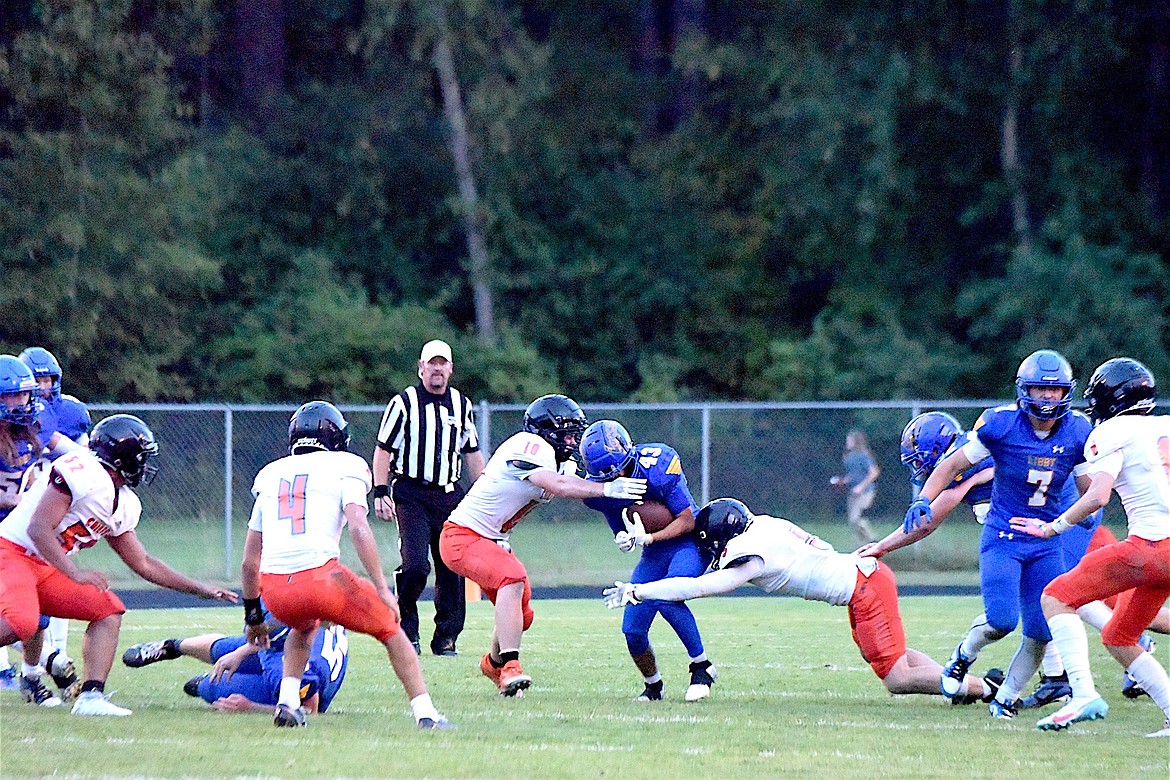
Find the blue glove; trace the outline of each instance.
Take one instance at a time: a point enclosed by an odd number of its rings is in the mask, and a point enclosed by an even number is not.
[[[932,512],[929,500],[924,497],[920,496],[912,502],[905,515],[903,526],[903,533],[909,534],[919,527],[930,524],[932,520]]]

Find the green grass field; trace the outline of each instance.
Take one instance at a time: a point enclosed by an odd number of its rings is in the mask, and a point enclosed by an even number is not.
[[[62,709],[33,708],[11,692],[0,693],[0,774],[4,777],[353,777],[546,778],[953,777],[1166,778],[1170,772],[1170,741],[1143,738],[1161,726],[1161,714],[1148,698],[1130,702],[1119,694],[1119,671],[1091,632],[1095,679],[1112,708],[1107,718],[1057,734],[1037,732],[1033,710],[1010,722],[991,720],[984,706],[950,707],[939,697],[890,697],[851,643],[845,609],[800,600],[762,597],[710,599],[692,603],[721,676],[709,700],[685,704],[686,657],[666,625],[657,621],[652,634],[666,681],[668,702],[650,704],[631,701],[642,688],[619,635],[620,614],[594,601],[537,601],[537,621],[524,640],[524,664],[536,682],[523,700],[501,699],[476,668],[491,631],[489,604],[471,604],[459,658],[422,657],[433,698],[459,729],[441,733],[419,733],[379,644],[366,637],[352,636],[349,674],[329,713],[312,718],[307,730],[276,730],[265,715],[223,715],[180,691],[184,680],[209,668],[187,658],[132,671],[117,662],[108,683],[115,702],[136,710],[130,718],[81,719]],[[911,644],[937,658],[945,658],[981,606],[976,598],[903,598],[903,614]],[[240,630],[240,609],[136,610],[125,618],[120,646],[165,637]],[[987,649],[976,670],[1006,665],[1015,637]],[[69,647],[79,653],[81,627],[75,624]],[[1164,642],[1158,656],[1166,665],[1170,642]]]

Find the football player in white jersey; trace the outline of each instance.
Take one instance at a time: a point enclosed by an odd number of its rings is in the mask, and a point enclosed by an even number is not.
[[[103,538],[133,571],[154,584],[207,598],[238,602],[235,592],[187,578],[147,552],[134,531],[140,519],[141,503],[131,488],[150,482],[158,469],[150,462],[159,450],[153,432],[136,416],[120,414],[103,419],[94,429],[87,449],[73,451],[57,459],[48,473],[34,483],[11,514],[0,525],[0,646],[35,638],[40,614],[88,621],[83,655],[84,681],[72,711],[76,715],[129,715],[132,711],[112,704],[104,694],[105,682],[115,657],[124,605],[110,589],[106,577],[100,572],[79,568],[70,558],[77,550],[92,546]]]
[[[1032,536],[1047,538],[1062,533],[1108,503],[1115,489],[1127,514],[1129,536],[1124,540],[1088,553],[1074,569],[1054,579],[1043,591],[1042,607],[1068,673],[1074,697],[1057,712],[1037,722],[1040,730],[1062,730],[1077,722],[1104,718],[1109,706],[1096,692],[1089,667],[1088,644],[1084,626],[1074,610],[1087,603],[1123,593],[1101,635],[1103,645],[1164,711],[1164,728],[1147,736],[1170,737],[1170,678],[1154,656],[1139,646],[1138,639],[1170,596],[1170,416],[1147,417],[1156,405],[1155,377],[1138,361],[1125,357],[1110,359],[1097,368],[1086,387],[1087,413],[1095,425],[1084,446],[1085,461],[1075,472],[1084,495],[1050,524],[1026,517],[1012,517],[1012,526]]]
[[[836,552],[830,545],[785,519],[753,514],[742,502],[727,497],[707,503],[695,518],[695,530],[700,543],[714,556],[710,571],[696,578],[676,577],[648,583],[631,584],[619,582],[604,591],[607,606],[615,608],[649,599],[679,601],[727,593],[748,582],[769,593],[778,592],[838,606],[847,605],[853,638],[865,659],[890,693],[940,695],[938,681],[942,666],[922,652],[907,647],[897,600],[896,580],[888,566],[874,558]],[[966,676],[961,703],[991,700],[998,685],[995,680]]]
[[[314,400],[297,409],[289,423],[289,455],[267,465],[257,474],[252,489],[255,501],[245,542],[242,573],[246,634],[250,643],[266,648],[270,643],[261,596],[272,616],[291,628],[284,644],[283,676],[273,723],[278,727],[296,727],[308,724],[300,696],[301,675],[309,660],[313,639],[323,619],[375,638],[385,646],[389,660],[409,699],[419,729],[444,729],[450,725],[434,706],[427,691],[418,657],[399,625],[397,603],[386,582],[375,541],[367,520],[367,496],[373,484],[370,470],[364,458],[349,452],[348,422],[334,405]],[[362,579],[339,561],[341,531],[347,524],[355,550],[371,580]]]
[[[534,614],[530,606],[531,588],[525,567],[512,552],[507,540],[511,531],[530,510],[556,496],[575,498],[607,497],[637,500],[646,492],[646,480],[621,478],[605,483],[590,482],[576,476],[572,459],[588,421],[578,404],[567,396],[552,394],[537,399],[525,410],[524,429],[503,442],[490,458],[484,470],[445,523],[440,538],[440,554],[449,568],[478,584],[495,607],[495,619],[490,650],[481,660],[480,671],[496,685],[501,696],[518,696],[531,685],[531,677],[524,673],[519,660],[522,633],[530,627]]]

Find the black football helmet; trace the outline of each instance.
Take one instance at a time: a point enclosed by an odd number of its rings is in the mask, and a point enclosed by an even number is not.
[[[350,437],[347,431],[348,424],[341,412],[333,404],[323,401],[312,401],[301,405],[291,417],[288,430],[290,454],[294,455],[313,450],[348,451]]]
[[[569,397],[558,394],[550,394],[541,397],[532,402],[525,412],[523,426],[525,431],[539,436],[553,446],[558,462],[565,462],[575,455],[583,432],[589,423],[586,416],[578,404]]]
[[[1136,360],[1126,357],[1109,359],[1095,370],[1083,392],[1088,404],[1086,411],[1094,425],[1121,414],[1148,414],[1156,407],[1156,389],[1154,377],[1148,368]]]
[[[753,521],[754,516],[745,504],[733,498],[720,498],[712,501],[701,508],[695,519],[695,531],[699,546],[709,551],[715,560],[719,558],[728,542],[748,529]]]
[[[102,464],[118,472],[129,486],[150,485],[159,469],[151,461],[159,454],[159,446],[151,429],[138,417],[127,414],[116,414],[102,420],[95,425],[90,435],[89,446]]]

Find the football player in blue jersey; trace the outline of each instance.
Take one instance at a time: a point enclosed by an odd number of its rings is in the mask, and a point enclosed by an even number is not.
[[[644,583],[672,577],[694,577],[702,574],[710,563],[709,556],[701,551],[692,533],[698,506],[690,493],[678,453],[662,442],[634,445],[625,427],[613,420],[599,420],[588,427],[582,436],[579,450],[588,481],[605,482],[621,477],[647,479],[647,490],[643,500],[660,502],[668,507],[675,518],[669,525],[653,533],[647,533],[631,507],[634,502],[608,498],[586,499],[585,504],[603,514],[615,536],[615,542],[625,553],[641,546],[641,557],[630,577],[631,583]],[[690,659],[690,684],[685,695],[685,701],[697,701],[707,697],[716,678],[716,670],[707,657],[694,615],[684,602],[651,600],[625,607],[622,628],[629,653],[644,679],[645,688],[638,701],[654,701],[663,699],[664,685],[649,638],[650,626],[658,613],[664,617],[683,643]]]
[[[86,405],[73,396],[62,393],[62,369],[55,356],[44,347],[32,346],[22,351],[18,357],[32,372],[37,385],[34,395],[41,408],[37,417],[39,425],[39,436],[45,447],[24,477],[23,484],[25,489],[48,468],[53,461],[75,445],[85,447],[88,443],[91,418]],[[61,618],[50,618],[44,632],[41,664],[47,670],[62,693],[62,698],[67,701],[76,694],[77,680],[72,661],[66,653],[69,620]]]
[[[25,477],[48,442],[48,435],[43,431],[38,418],[45,407],[33,396],[38,386],[32,371],[18,357],[0,354],[0,521],[8,516],[20,500]],[[59,706],[63,700],[51,692],[40,680],[45,668],[41,666],[44,630],[49,621],[43,616],[37,633],[22,645],[22,672],[18,675],[7,663],[7,650],[4,657],[6,667],[0,675],[0,686],[19,688],[26,701],[43,706]],[[61,674],[64,694],[72,694],[77,680],[70,660],[62,655],[47,667]]]
[[[965,443],[939,462],[906,513],[903,530],[910,533],[932,522],[932,502],[969,468],[991,456],[994,462],[991,502],[982,531],[980,550],[981,587],[987,623],[972,627],[945,666],[940,685],[945,695],[953,696],[980,649],[1010,633],[1022,619],[1023,641],[1010,663],[1004,683],[989,706],[993,718],[1014,718],[1019,693],[1039,668],[1044,649],[1051,637],[1040,606],[1040,596],[1047,583],[1068,569],[1060,540],[1038,539],[1011,527],[1013,516],[1031,516],[1050,523],[1076,501],[1067,484],[1075,466],[1084,461],[1084,445],[1092,426],[1085,414],[1071,410],[1074,381],[1071,367],[1061,354],[1048,349],[1033,352],[1021,363],[1016,376],[1017,402],[983,411]]]
[[[247,642],[245,637],[208,634],[182,639],[170,639],[133,645],[123,653],[123,663],[133,669],[186,656],[214,665],[212,671],[192,678],[182,687],[188,695],[199,698],[223,712],[259,712],[270,714],[277,703],[283,671],[284,640],[289,628],[268,616],[269,647],[264,649]],[[337,625],[323,625],[316,633],[301,684],[300,696],[306,712],[325,712],[342,684],[348,665],[348,640],[344,627]]]

